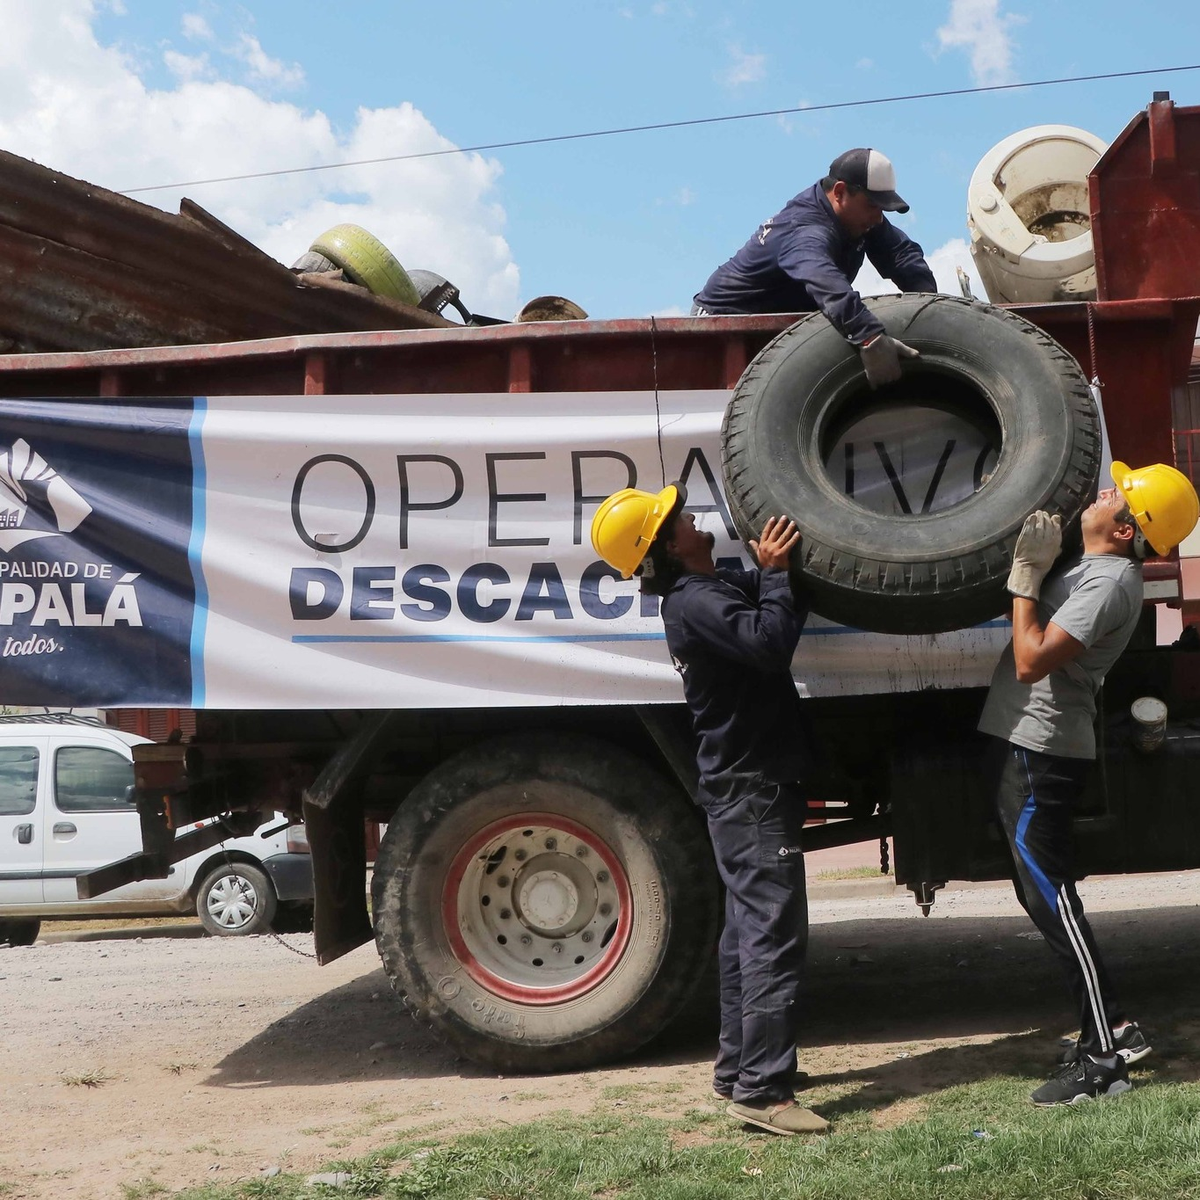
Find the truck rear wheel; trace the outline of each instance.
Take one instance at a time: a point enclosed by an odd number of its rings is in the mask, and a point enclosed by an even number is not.
[[[678,790],[642,762],[614,746],[579,736],[503,738],[481,744],[440,765],[415,788],[390,823],[377,857],[372,886],[376,941],[390,980],[409,1006],[464,1056],[501,1072],[534,1072],[580,1068],[630,1053],[665,1027],[687,999],[714,950],[718,909],[717,877],[700,819]]]
[[[722,461],[731,512],[743,539],[758,538],[766,517],[782,513],[795,519],[804,541],[793,563],[793,582],[804,589],[814,611],[847,625],[887,633],[931,633],[969,626],[999,615],[1008,605],[1005,583],[1015,540],[1026,514],[1040,507],[1074,522],[1095,493],[1101,458],[1099,416],[1076,360],[1048,335],[1013,312],[946,296],[903,295],[870,300],[867,305],[891,334],[920,351],[920,359],[904,363],[902,380],[871,393],[856,351],[820,313],[803,319],[773,340],[744,371],[727,410],[722,432]]]

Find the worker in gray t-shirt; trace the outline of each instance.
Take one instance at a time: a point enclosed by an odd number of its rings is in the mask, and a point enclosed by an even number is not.
[[[1037,511],[1026,520],[1016,544],[1008,588],[1013,597],[1013,637],[997,665],[978,728],[998,739],[993,766],[997,811],[1012,853],[1017,897],[1065,968],[1080,1015],[1080,1036],[1050,1080],[1032,1093],[1033,1103],[1047,1107],[1128,1090],[1128,1065],[1151,1052],[1145,1034],[1119,1007],[1076,889],[1072,819],[1096,753],[1094,726],[1097,696],[1106,674],[1127,645],[1140,617],[1143,594],[1141,561],[1147,544],[1163,556],[1191,532],[1200,514],[1200,501],[1187,477],[1163,463],[1133,471],[1118,461],[1111,469],[1116,488],[1103,491],[1081,517],[1083,552],[1052,570],[1061,550],[1061,518]]]

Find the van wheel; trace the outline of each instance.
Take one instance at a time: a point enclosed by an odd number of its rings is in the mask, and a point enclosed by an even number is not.
[[[278,903],[273,887],[265,873],[259,868],[243,862],[219,865],[204,878],[197,893],[196,910],[203,926],[211,934],[221,936],[254,934],[266,932],[274,921]]]
[[[371,887],[377,943],[387,973],[399,995],[461,1054],[499,1072],[537,1072],[580,1068],[629,1054],[663,1029],[679,1010],[714,952],[718,908],[717,876],[698,811],[665,779],[616,746],[574,735],[489,740],[445,762],[419,783],[390,822],[378,855]]]
[[[9,919],[0,921],[0,943],[6,942],[11,946],[30,946],[35,942],[40,931],[41,924],[40,920],[32,919]]]
[[[999,615],[1009,604],[1005,586],[1015,541],[1026,514],[1041,507],[1073,523],[1095,494],[1101,456],[1099,415],[1079,365],[1054,339],[1012,312],[947,296],[905,295],[868,300],[867,306],[891,334],[920,351],[920,359],[905,363],[901,380],[874,393],[867,388],[858,353],[820,313],[804,318],[774,339],[746,369],[730,401],[722,431],[722,463],[732,515],[743,539],[758,538],[766,517],[781,514],[794,518],[803,538],[791,575],[816,612],[847,625],[887,633],[931,633],[966,627]],[[1078,543],[1078,526],[1068,531],[1067,543]]]

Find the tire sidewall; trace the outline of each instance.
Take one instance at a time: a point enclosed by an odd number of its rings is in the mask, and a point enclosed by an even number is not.
[[[388,827],[372,881],[379,950],[395,986],[463,1052],[502,1070],[546,1069],[545,1051],[553,1050],[555,1067],[580,1066],[632,1050],[664,1024],[685,996],[677,998],[674,974],[694,975],[695,948],[675,938],[677,885],[689,871],[709,899],[712,912],[708,942],[716,935],[716,875],[693,813],[682,813],[697,829],[691,855],[678,837],[671,810],[687,803],[660,777],[619,749],[580,737],[498,741],[442,765],[412,793]],[[441,919],[443,889],[454,858],[473,835],[502,818],[537,812],[556,815],[588,829],[622,863],[630,888],[630,935],[618,962],[586,993],[558,1004],[523,1004],[497,995],[477,981],[455,955]],[[703,887],[703,872],[713,877],[710,888]],[[695,862],[696,846],[708,861]]]
[[[1082,373],[1072,358],[1034,326],[1011,313],[956,298],[907,295],[866,302],[888,332],[922,353],[920,368],[968,385],[988,404],[1001,432],[1001,451],[993,472],[976,494],[943,510],[899,518],[873,513],[847,497],[830,476],[822,455],[822,439],[865,391],[859,355],[820,313],[807,317],[776,338],[747,369],[734,394],[723,427],[722,452],[731,511],[743,538],[757,537],[766,517],[782,512],[796,520],[804,542],[798,578],[809,592],[814,608],[840,620],[864,609],[877,620],[872,628],[929,624],[928,633],[996,615],[1004,603],[1003,587],[1017,533],[1028,512],[1041,507],[1074,520],[1094,495],[1100,456],[1099,424]],[[944,613],[952,607],[957,621],[947,624]],[[866,594],[879,593],[874,606]]]

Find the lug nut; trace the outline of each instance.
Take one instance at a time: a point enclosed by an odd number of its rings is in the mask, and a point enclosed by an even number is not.
[[[581,934],[581,940],[585,943],[591,943],[594,937],[593,933],[588,929]]]
[[[604,884],[609,882],[610,876],[606,870],[602,870],[597,873],[596,878],[599,883]]]
[[[557,942],[552,944],[552,949],[555,954],[561,954],[563,950],[562,944]]]
[[[607,903],[602,903],[598,909],[600,915],[607,916],[612,912],[611,905]]]
[[[554,850],[557,846],[557,840],[553,837],[549,837],[545,839],[544,845],[547,850]]]
[[[587,857],[589,851],[586,845],[581,844],[576,847],[575,852],[576,856],[582,858]]]
[[[530,946],[532,943],[532,937],[527,934],[523,934],[520,939],[521,944],[525,946]]]
[[[523,861],[527,856],[526,850],[519,849],[514,852],[514,858],[518,861]]]
[[[507,876],[500,876],[497,880],[497,886],[501,888],[507,888],[511,882]]]

